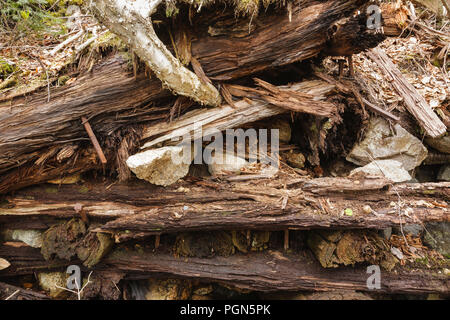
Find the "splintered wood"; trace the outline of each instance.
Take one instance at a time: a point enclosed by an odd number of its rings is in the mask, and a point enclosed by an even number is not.
[[[286,96],[293,99],[284,103],[273,96],[273,93],[265,89],[257,89],[234,85],[228,85],[227,88],[232,95],[246,97],[240,101],[234,102],[234,107],[227,104],[219,107],[207,109],[198,109],[187,113],[177,120],[169,124],[163,123],[147,126],[143,132],[142,139],[145,140],[156,136],[160,136],[144,144],[141,148],[147,148],[163,142],[169,142],[174,138],[181,137],[192,132],[195,125],[202,128],[202,135],[206,136],[217,130],[221,131],[226,129],[233,128],[262,119],[291,111],[295,103],[299,103],[297,110],[301,109],[308,113],[324,115],[325,114],[331,115],[336,106],[323,100],[335,89],[335,85],[318,80],[311,80],[298,83],[286,86],[275,87],[270,85],[272,92],[276,90],[283,90],[282,93]],[[265,99],[273,101],[271,102],[265,101]]]
[[[368,56],[377,64],[388,79],[389,79],[397,93],[402,96],[407,109],[414,117],[428,136],[435,138],[444,135],[447,130],[446,126],[434,112],[433,110],[426,101],[408,81],[403,76],[400,71],[382,49],[376,48],[368,51]]]

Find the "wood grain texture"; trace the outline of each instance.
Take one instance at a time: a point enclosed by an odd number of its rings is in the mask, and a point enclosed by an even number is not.
[[[173,278],[180,278],[221,283],[233,287],[263,292],[282,291],[297,291],[301,290],[322,291],[337,289],[343,289],[369,291],[366,281],[368,276],[365,266],[330,268],[324,269],[308,252],[288,253],[272,250],[257,253],[253,252],[248,254],[236,254],[227,257],[217,256],[209,258],[190,258],[178,257],[162,251],[156,253],[145,250],[137,251],[118,247],[99,264],[95,266],[94,272],[125,273],[124,280],[137,279],[146,279],[150,277]],[[437,274],[424,269],[416,268],[412,270],[408,268],[398,267],[391,272],[382,271],[381,289],[376,291],[380,293],[408,293],[412,294],[433,293],[449,294],[449,282],[446,276]],[[0,277],[22,274],[30,274],[36,271],[65,270],[65,266],[80,263],[76,261],[47,262],[43,259],[39,249],[20,247],[15,247],[10,243],[0,245],[0,254],[12,262],[12,266],[6,270],[0,271]]]
[[[249,32],[249,21],[237,23],[232,12],[228,12],[228,16],[218,15],[216,11],[212,12],[207,11],[197,20],[193,33],[196,37],[192,41],[192,54],[200,63],[208,77],[213,80],[229,80],[245,76],[268,68],[272,68],[311,58],[319,54],[327,45],[327,29],[334,23],[355,10],[368,1],[362,0],[331,0],[319,1],[299,0],[292,3],[292,18],[290,22],[287,10],[281,10],[267,14],[262,13],[254,20],[255,28]]]
[[[0,174],[6,171],[38,158],[39,153],[43,153],[43,147],[47,152],[49,147],[60,145],[70,142],[88,141],[89,138],[81,122],[81,117],[86,116],[90,121],[92,127],[99,135],[107,135],[127,123],[127,114],[122,118],[117,112],[135,109],[149,103],[153,100],[167,95],[157,81],[149,82],[147,78],[142,74],[135,80],[126,69],[126,62],[119,55],[102,62],[93,69],[92,73],[88,73],[81,76],[71,85],[53,90],[51,102],[46,103],[47,96],[45,92],[40,93],[27,97],[18,98],[11,102],[0,103]],[[100,115],[106,116],[107,122]],[[152,109],[146,112],[151,113]]]
[[[12,300],[47,300],[52,299],[45,294],[37,292],[32,290],[28,290],[12,285],[0,281],[0,300],[7,300],[5,299]]]
[[[148,235],[189,231],[226,230],[243,229],[266,230],[327,228],[371,228],[380,229],[401,224],[437,221],[450,221],[450,216],[446,208],[450,195],[450,183],[406,184],[398,184],[389,189],[389,183],[381,179],[366,183],[361,181],[357,184],[352,180],[344,178],[322,178],[305,181],[292,181],[286,190],[281,186],[271,186],[269,180],[259,181],[260,188],[250,181],[246,183],[206,182],[193,183],[183,182],[167,188],[157,187],[141,181],[111,185],[111,182],[84,185],[38,186],[20,191],[0,208],[0,221],[4,226],[25,229],[44,228],[58,220],[79,217],[74,205],[81,206],[89,219],[101,223],[96,230],[114,233],[127,230],[131,231],[131,235],[143,233]],[[399,197],[408,204],[398,210],[392,204],[398,202]],[[344,208],[352,208],[353,216],[342,215]],[[362,208],[368,204],[376,213],[366,213]],[[287,205],[284,209],[281,201],[284,197],[288,197]],[[186,193],[178,190],[179,186],[190,190]]]

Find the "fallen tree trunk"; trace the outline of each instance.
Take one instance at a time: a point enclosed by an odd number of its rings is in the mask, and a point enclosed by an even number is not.
[[[31,161],[35,162],[51,148],[57,148],[56,153],[66,145],[90,140],[81,122],[81,117],[86,116],[97,134],[104,135],[109,135],[129,123],[135,123],[136,117],[140,117],[143,121],[164,118],[164,108],[149,107],[151,102],[168,95],[167,91],[163,90],[158,81],[150,81],[141,73],[135,80],[126,67],[126,60],[116,55],[93,68],[92,72],[80,76],[72,85],[52,90],[52,100],[47,103],[46,92],[36,94],[31,97],[22,97],[0,104],[0,175],[13,168],[19,167]]]
[[[201,279],[207,281],[213,281],[230,285],[234,287],[258,291],[291,291],[300,290],[323,291],[334,289],[347,289],[369,291],[367,287],[367,273],[366,268],[353,268],[321,269],[320,265],[301,255],[293,254],[287,254],[276,251],[243,255],[237,254],[229,257],[199,258],[176,258],[171,255],[149,253],[138,256],[121,252],[114,253],[103,261],[105,265],[129,273],[129,278],[144,278],[150,274],[163,274],[167,276]],[[380,292],[393,293],[418,293],[437,292],[448,294],[450,289],[447,276],[434,276],[421,271],[399,271],[395,274],[383,272]]]
[[[128,230],[128,237],[201,230],[200,231],[228,229],[278,230],[322,228],[371,228],[380,229],[400,224],[450,220],[446,207],[449,199],[449,183],[408,184],[398,184],[386,190],[390,183],[382,179],[364,182],[343,178],[323,178],[310,180],[292,180],[288,189],[270,186],[270,180],[263,180],[267,186],[259,188],[246,183],[184,182],[181,185],[190,192],[177,191],[181,184],[166,188],[157,187],[144,182],[134,182],[130,184],[105,184],[69,185],[37,187],[21,190],[13,197],[8,197],[6,202],[0,210],[0,223],[6,229],[46,229],[51,225],[61,220],[81,216],[75,209],[76,204],[81,207],[89,220],[102,222],[97,231],[115,233],[119,238],[122,231]],[[346,216],[342,213],[347,207],[352,209],[352,216]],[[287,198],[287,204],[283,205],[282,198]],[[368,212],[366,205],[374,212]]]
[[[90,143],[80,117],[87,114],[95,133],[103,137],[106,157],[110,161],[114,160],[118,147],[113,134],[117,130],[131,123],[142,121],[150,123],[167,118],[168,108],[153,106],[151,100],[161,98],[168,93],[161,89],[160,84],[154,81],[148,85],[148,80],[141,74],[135,82],[123,69],[123,60],[113,57],[109,67],[98,72],[94,71],[92,76],[87,75],[76,85],[53,94],[53,100],[43,109],[47,108],[50,118],[42,119],[42,100],[45,94],[27,103],[25,99],[21,99],[23,105],[10,110],[9,106],[0,107],[0,148],[3,152],[0,156],[0,194],[26,186],[43,182],[73,173],[101,167],[92,149],[78,148],[78,141],[86,141]],[[138,144],[140,136],[144,139],[157,132],[161,128],[165,131],[170,131],[173,126],[182,130],[191,130],[192,120],[197,121],[207,128],[223,129],[286,112],[287,110],[257,99],[249,104],[248,99],[235,103],[241,107],[237,109],[227,105],[209,111],[201,109],[194,111],[200,116],[169,125],[165,122],[159,122],[156,126],[146,125],[146,133],[134,135],[131,143]],[[311,97],[304,99],[311,104],[310,113],[324,112],[333,113],[334,105],[325,101],[326,95],[332,93],[334,86],[321,81],[308,81],[286,87],[296,92],[307,92]],[[74,150],[71,155],[59,160],[59,155],[72,146]],[[109,136],[113,136],[111,144],[105,143]],[[90,80],[96,82],[97,86],[89,87]],[[112,106],[109,99],[116,99]],[[82,93],[83,99],[76,98]],[[179,126],[185,123],[185,129]]]
[[[194,26],[189,25],[188,9],[178,14],[176,22],[179,26],[175,31],[174,38],[183,38],[177,36],[177,32],[187,32],[188,41],[187,48],[191,47],[192,56],[196,58],[204,70],[206,75],[213,80],[227,80],[234,79],[266,69],[284,65],[314,57],[327,46],[327,30],[334,23],[348,15],[366,3],[366,0],[333,0],[321,1],[297,0],[292,3],[292,11],[282,10],[268,14],[261,14],[252,21],[245,19],[236,22],[235,15],[232,9],[224,10],[216,7],[204,8],[200,15],[196,16]],[[139,33],[131,34],[123,26],[127,24],[128,15],[124,12],[110,10],[106,10],[109,0],[96,0],[93,7],[98,18],[115,32],[126,40],[131,39],[136,52],[145,61],[151,62],[154,58],[148,57],[144,51],[151,52],[151,48],[143,48],[138,44],[133,42],[138,39]],[[355,33],[346,37],[360,37],[359,30],[350,30]],[[178,48],[177,52],[183,52],[185,48]],[[148,18],[147,23],[152,23]],[[346,45],[345,42],[338,45]]]
[[[161,4],[162,0],[137,0],[131,3],[126,1],[96,0],[90,5],[99,20],[103,22],[110,30],[121,36],[125,43],[129,43],[132,47],[134,51],[141,59],[147,63],[163,84],[178,94],[187,96],[203,104],[217,106],[222,102],[218,90],[210,83],[206,83],[200,80],[197,75],[184,67],[178,59],[174,57],[157,36],[153,27],[151,16],[157,9],[157,6]]]
[[[368,291],[367,282],[368,275],[365,267],[344,267],[325,269],[312,257],[304,252],[290,254],[272,250],[260,253],[236,254],[226,257],[217,256],[210,258],[178,258],[166,253],[155,253],[144,251],[125,250],[118,248],[107,257],[94,269],[104,272],[120,272],[125,273],[124,279],[147,279],[151,277],[169,277],[193,279],[202,281],[223,283],[233,287],[265,292],[306,290],[317,291],[326,291],[332,289],[346,289]],[[449,294],[449,284],[446,276],[419,269],[412,271],[408,268],[399,267],[393,272],[382,271],[381,278],[381,288],[376,292],[385,293],[408,293],[412,294],[429,293]],[[51,270],[61,270],[61,267],[44,260],[38,249],[20,247],[13,250],[3,243],[0,247],[0,255],[5,257],[12,263],[11,267],[0,272],[0,277],[37,272],[45,272]],[[66,261],[64,265],[75,264],[78,261]]]
[[[234,103],[234,106],[227,105],[207,110],[196,110],[187,113],[176,121],[169,124],[161,123],[145,126],[142,135],[142,140],[153,139],[149,142],[145,143],[142,148],[151,147],[160,143],[166,143],[170,141],[174,138],[182,137],[192,132],[195,127],[202,128],[202,135],[207,136],[212,133],[226,129],[237,128],[245,124],[257,121],[266,118],[284,113],[289,110],[267,102],[263,98],[256,96],[256,100],[245,99]],[[280,91],[306,94],[301,100],[295,103],[308,105],[304,112],[316,115],[325,116],[330,116],[336,111],[336,107],[332,103],[324,101],[335,89],[335,85],[329,84],[323,81],[314,80],[316,81],[306,81],[286,86],[275,87]]]

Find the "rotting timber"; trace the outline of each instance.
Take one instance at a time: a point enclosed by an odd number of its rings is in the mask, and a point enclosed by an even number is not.
[[[165,122],[168,108],[173,105],[174,99],[168,90],[163,89],[159,80],[154,76],[149,79],[145,77],[146,72],[142,68],[134,79],[128,61],[121,55],[106,56],[87,73],[81,73],[72,85],[52,90],[52,100],[46,103],[47,95],[45,90],[23,97],[10,94],[0,97],[0,147],[2,151],[0,158],[0,193],[55,178],[65,174],[101,167],[93,161],[85,161],[93,151],[85,147],[87,138],[80,118],[84,115],[103,140],[104,148],[118,150],[118,141],[129,139],[133,132],[125,132],[131,123],[144,123]],[[350,1],[335,0],[326,2],[302,1],[293,6],[291,22],[286,12],[261,15],[253,30],[235,34],[236,23],[240,24],[241,20],[236,21],[231,12],[219,17],[214,10],[200,15],[193,27],[185,26],[179,30],[171,30],[173,39],[186,39],[177,45],[177,52],[188,52],[187,65],[194,58],[198,61],[206,76],[219,82],[230,81],[280,66],[308,59],[331,50],[340,52],[339,48],[330,48],[330,44],[346,46],[345,52],[350,53],[349,44],[359,44],[354,49],[355,53],[365,49],[355,40],[362,37],[359,27],[352,36],[347,35],[343,41],[333,40],[333,25],[365,3],[364,1]],[[209,32],[213,13],[222,23],[227,21],[217,34]],[[373,42],[366,42],[372,46],[383,39],[377,34]],[[115,163],[115,151],[105,156]],[[182,35],[187,30],[197,37]],[[162,31],[161,38],[170,37]],[[367,32],[367,39],[374,36]],[[54,167],[65,168],[60,171]],[[41,117],[45,113],[45,122]]]
[[[287,115],[310,127],[329,117],[332,127],[338,128],[325,140],[305,132],[311,149],[328,144],[325,154],[344,153],[357,139],[367,117],[357,81],[342,82],[325,77],[312,66],[312,60],[329,55],[350,55],[375,46],[386,36],[364,30],[361,16],[352,15],[358,8],[363,15],[368,1],[325,0],[321,1],[295,1],[289,12],[272,8],[252,21],[236,18],[230,9],[217,14],[217,7],[209,7],[190,24],[185,6],[171,25],[155,26],[155,32],[177,58],[202,80],[222,88],[223,104],[209,109],[172,93],[184,94],[163,86],[154,73],[114,52],[106,54],[89,70],[74,71],[78,79],[73,84],[52,90],[50,103],[44,90],[25,96],[2,96],[0,104],[0,226],[3,231],[30,230],[42,233],[42,245],[34,247],[6,236],[0,247],[0,256],[12,265],[0,272],[0,281],[6,281],[13,276],[64,270],[70,264],[81,264],[86,273],[93,271],[95,288],[112,287],[108,294],[99,289],[91,295],[116,299],[120,297],[113,287],[132,280],[155,278],[181,278],[260,292],[351,290],[368,292],[366,264],[380,264],[383,268],[382,294],[450,294],[448,277],[440,271],[449,264],[413,265],[400,263],[390,250],[391,244],[377,232],[388,227],[449,221],[448,206],[450,184],[445,182],[395,184],[383,178],[359,176],[311,178],[307,171],[294,171],[282,165],[279,173],[272,178],[212,177],[192,174],[170,187],[158,187],[132,177],[124,161],[142,146],[153,147],[167,142],[172,133],[202,117],[208,117],[205,126],[222,130],[275,119]],[[17,291],[16,298],[44,300],[48,296],[0,282],[2,298]],[[84,128],[83,117],[87,119],[99,141],[108,162],[101,164]],[[285,67],[299,74],[293,83],[280,83],[271,73],[283,72]],[[346,111],[354,114],[352,124],[343,116]],[[176,112],[183,114],[177,120],[168,122]],[[313,158],[320,162],[318,152]],[[350,141],[342,141],[346,134]]]

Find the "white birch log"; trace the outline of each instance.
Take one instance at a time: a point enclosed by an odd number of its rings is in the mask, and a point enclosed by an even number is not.
[[[221,102],[221,98],[219,93],[212,84],[202,82],[194,73],[182,66],[179,60],[174,57],[157,36],[152,25],[151,16],[156,10],[162,0],[137,0],[133,1],[121,0],[93,0],[91,4],[92,11],[99,20],[113,32],[117,34],[121,39],[131,45],[134,51],[141,59],[147,63],[150,68],[162,82],[166,86],[175,93],[181,95],[189,97],[205,105],[218,106]]]

